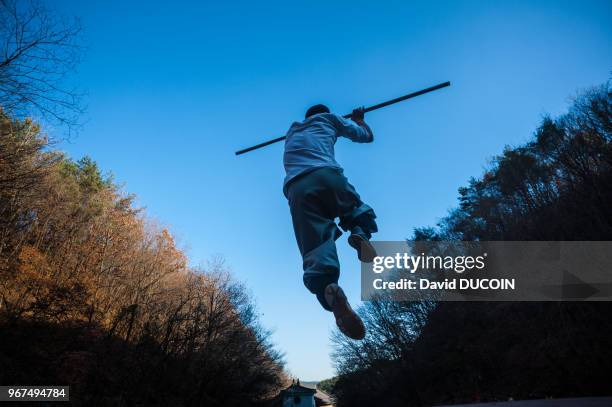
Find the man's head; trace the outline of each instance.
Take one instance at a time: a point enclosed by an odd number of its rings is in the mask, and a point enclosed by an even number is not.
[[[329,113],[330,111],[328,107],[322,104],[316,104],[318,105],[311,106],[307,111],[305,117],[306,119],[316,114],[323,113]]]

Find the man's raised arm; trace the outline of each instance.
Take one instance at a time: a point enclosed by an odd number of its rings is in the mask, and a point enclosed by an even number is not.
[[[364,109],[362,108],[354,109],[351,115],[351,120],[337,115],[331,115],[334,119],[335,124],[334,124],[338,132],[338,136],[342,136],[359,143],[368,143],[373,141],[373,134],[369,126],[364,122]]]
[[[351,120],[353,121],[363,129],[366,131],[369,139],[365,142],[373,142],[373,133],[371,129],[364,120],[365,110],[364,106],[353,110],[351,114]]]

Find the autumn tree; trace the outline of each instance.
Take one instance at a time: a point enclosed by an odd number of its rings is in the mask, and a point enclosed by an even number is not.
[[[64,382],[74,386],[71,395],[77,403],[131,404],[135,403],[242,406],[264,400],[276,391],[283,381],[282,356],[271,343],[269,333],[259,324],[257,311],[244,286],[234,281],[222,261],[213,262],[205,269],[193,269],[167,229],[158,226],[133,204],[133,196],[123,193],[88,157],[75,162],[53,150],[32,121],[12,119],[0,112],[2,134],[0,140],[0,326],[0,383]],[[45,355],[34,361],[28,359],[30,354]]]

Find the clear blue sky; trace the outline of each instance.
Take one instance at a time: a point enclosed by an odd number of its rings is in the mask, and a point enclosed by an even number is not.
[[[89,50],[75,78],[89,92],[87,122],[77,139],[60,146],[74,158],[90,155],[104,171],[112,171],[156,220],[172,229],[196,266],[216,254],[224,255],[236,278],[246,283],[257,300],[265,326],[275,329],[274,342],[286,353],[289,371],[306,381],[333,376],[329,355],[332,319],[302,285],[300,256],[294,240],[288,207],[282,192],[282,143],[236,158],[233,151],[283,134],[293,120],[300,119],[308,105],[323,101],[339,114],[450,79],[452,87],[366,116],[376,135],[376,143],[362,146],[341,139],[336,146],[337,157],[364,200],[376,209],[379,219],[379,240],[398,240],[410,236],[414,227],[432,225],[456,204],[457,188],[481,173],[483,166],[506,145],[516,145],[528,139],[544,114],[562,114],[575,91],[608,80],[612,67],[612,5],[609,1],[349,2],[207,2],[195,1],[87,2],[66,0],[49,4],[81,18]],[[359,304],[359,264],[344,235],[338,242],[342,268],[341,282],[355,305]]]

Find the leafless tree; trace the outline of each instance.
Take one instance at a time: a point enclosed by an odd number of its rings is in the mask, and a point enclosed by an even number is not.
[[[0,0],[0,107],[13,117],[20,118],[32,116],[63,127],[70,131],[78,124],[78,119],[83,110],[82,93],[67,83],[66,78],[80,60],[83,48],[79,43],[80,24],[77,19],[69,20],[59,17],[36,0]]]

